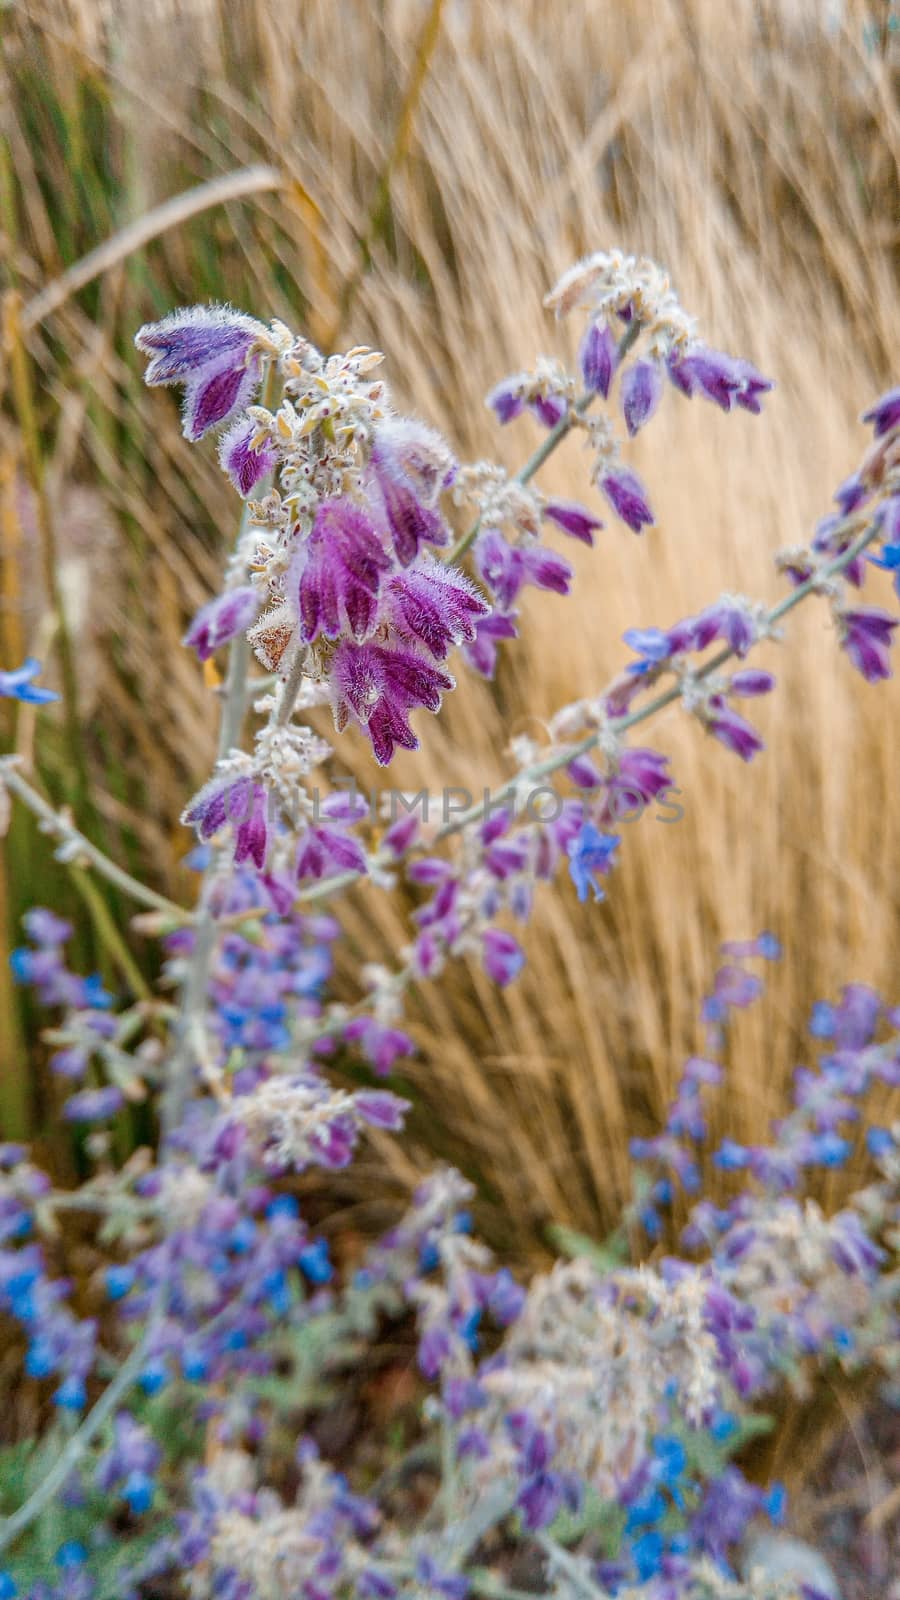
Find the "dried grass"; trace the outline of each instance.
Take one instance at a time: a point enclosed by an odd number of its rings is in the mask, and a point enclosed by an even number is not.
[[[613,242],[664,260],[710,339],[748,355],[780,382],[764,418],[726,417],[673,396],[633,455],[652,486],[661,525],[640,542],[612,528],[581,558],[574,598],[529,605],[522,643],[508,650],[495,689],[464,679],[399,780],[472,786],[502,775],[505,738],[535,726],[560,702],[598,687],[622,662],[621,630],[632,623],[666,623],[724,590],[775,595],[771,552],[804,536],[863,447],[857,412],[887,378],[900,333],[897,291],[899,109],[888,39],[864,31],[880,18],[852,4],[830,31],[816,5],[710,0],[589,0],[567,9],[532,0],[448,0],[404,161],[392,175],[390,212],[375,223],[365,273],[358,264],[429,8],[412,0],[310,0],[290,18],[274,0],[58,1],[12,7],[3,41],[11,178],[4,207],[6,263],[27,297],[127,220],[192,183],[260,159],[282,168],[286,187],[169,233],[52,315],[32,339],[43,382],[42,418],[54,455],[58,534],[66,545],[67,483],[90,483],[119,527],[118,555],[97,560],[95,598],[107,655],[90,741],[99,805],[111,839],[185,894],[172,852],[178,806],[212,752],[212,706],[198,670],[175,647],[184,617],[209,594],[234,512],[209,457],[180,440],[174,405],[139,388],[129,342],[136,324],[171,304],[209,294],[387,350],[397,398],[446,428],[463,455],[498,451],[513,465],[533,442],[527,428],[486,439],[481,397],[497,377],[542,350],[571,348],[540,309],[546,285],[581,251]],[[721,940],[772,926],[787,947],[764,1008],[741,1024],[724,1115],[733,1136],[754,1136],[781,1105],[811,1000],[854,978],[891,988],[896,947],[900,822],[891,798],[898,768],[896,687],[866,688],[837,655],[822,609],[793,621],[779,695],[758,714],[770,749],[748,772],[674,711],[646,736],[670,754],[686,813],[680,823],[629,826],[607,905],[581,911],[566,883],[541,896],[522,979],[502,996],[465,965],[412,1002],[422,1060],[409,1072],[417,1103],[414,1159],[448,1156],[480,1180],[488,1225],[512,1249],[531,1249],[549,1219],[601,1231],[628,1192],[627,1136],[657,1125],[683,1055],[697,1044],[696,1012]],[[348,904],[346,961],[380,956],[407,936],[406,905],[363,887]],[[582,465],[573,446],[547,469],[546,485],[577,494]],[[340,748],[349,769],[371,772],[351,737]]]

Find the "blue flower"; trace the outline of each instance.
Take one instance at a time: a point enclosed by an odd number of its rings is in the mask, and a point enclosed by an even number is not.
[[[141,1515],[151,1508],[155,1490],[153,1477],[146,1472],[136,1469],[129,1473],[122,1490],[122,1495],[134,1515]]]
[[[626,1532],[630,1533],[639,1528],[652,1526],[661,1520],[666,1514],[668,1507],[665,1499],[658,1488],[651,1486],[629,1507],[626,1524]]]
[[[660,1572],[665,1550],[663,1538],[659,1532],[652,1529],[633,1542],[631,1551],[639,1579],[643,1582],[655,1576]]]
[[[778,1524],[782,1523],[785,1516],[787,1501],[787,1495],[783,1484],[775,1482],[765,1493],[765,1508],[771,1520]]]
[[[731,1139],[727,1138],[722,1141],[718,1151],[713,1155],[713,1164],[723,1170],[741,1170],[747,1166],[749,1157],[746,1149]]]
[[[114,1265],[107,1268],[105,1275],[105,1286],[108,1297],[114,1301],[123,1298],[130,1290],[134,1283],[136,1275],[134,1267],[130,1265]]]
[[[810,1034],[816,1038],[827,1039],[833,1037],[835,1029],[834,1009],[828,1002],[817,1002],[813,1007],[809,1027]]]
[[[603,894],[593,877],[596,872],[605,873],[611,865],[613,855],[620,842],[619,836],[602,833],[593,822],[586,821],[575,838],[569,842],[570,874],[577,890],[579,901],[585,902],[592,888],[596,900],[603,900]]]
[[[623,641],[643,659],[630,663],[627,670],[633,674],[645,674],[657,665],[668,660],[672,652],[671,643],[667,632],[655,627],[641,629],[629,629],[623,635]]]
[[[320,1238],[300,1249],[298,1257],[298,1264],[312,1284],[321,1285],[329,1282],[333,1275],[333,1268],[329,1260],[327,1240]]]
[[[53,1396],[54,1403],[63,1410],[80,1410],[84,1408],[86,1401],[86,1388],[83,1378],[76,1375],[69,1375],[57,1389]]]
[[[30,1344],[24,1363],[26,1373],[31,1377],[38,1379],[49,1376],[53,1371],[56,1365],[56,1357],[51,1342],[39,1334]]]
[[[726,1442],[736,1432],[738,1425],[737,1418],[731,1413],[722,1409],[717,1409],[709,1425],[709,1432],[712,1438],[718,1443]]]
[[[208,1376],[209,1366],[205,1356],[199,1352],[186,1352],[182,1358],[182,1369],[183,1375],[188,1382],[202,1382]]]
[[[870,563],[885,570],[900,573],[900,544],[892,543],[886,543],[882,547],[879,555],[870,554],[868,558]]]
[[[814,1137],[812,1141],[811,1159],[819,1164],[830,1168],[834,1168],[843,1165],[850,1153],[850,1145],[849,1141],[833,1132],[825,1132]]]
[[[653,1450],[658,1464],[655,1474],[661,1482],[671,1489],[683,1475],[687,1466],[687,1456],[683,1443],[675,1435],[660,1435],[653,1440]]]
[[[87,1552],[84,1546],[77,1540],[69,1540],[58,1548],[55,1558],[56,1565],[62,1570],[70,1570],[84,1565],[87,1559]]]
[[[21,667],[8,671],[0,671],[0,697],[11,698],[22,702],[40,705],[57,701],[60,697],[54,692],[38,686],[32,682],[42,672],[42,665],[34,658],[28,657]]]
[[[139,1385],[145,1394],[152,1396],[160,1392],[168,1382],[169,1374],[165,1363],[160,1359],[152,1359],[145,1367],[139,1379]]]

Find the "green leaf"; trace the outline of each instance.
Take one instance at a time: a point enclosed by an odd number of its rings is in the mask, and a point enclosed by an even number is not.
[[[603,1276],[628,1262],[629,1252],[624,1230],[620,1229],[611,1234],[604,1243],[600,1243],[577,1231],[561,1224],[550,1224],[546,1230],[549,1243],[563,1254],[571,1259],[587,1259]]]

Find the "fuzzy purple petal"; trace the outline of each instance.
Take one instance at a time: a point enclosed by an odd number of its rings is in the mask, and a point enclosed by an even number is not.
[[[241,496],[246,498],[262,478],[274,471],[278,458],[275,448],[267,441],[256,449],[252,448],[252,441],[257,431],[254,423],[239,417],[225,433],[219,446],[219,457],[222,467]]]
[[[654,519],[643,486],[636,474],[624,467],[609,468],[599,484],[616,514],[636,533],[640,533],[644,525],[653,525]]]
[[[651,418],[657,409],[662,395],[663,381],[658,362],[638,361],[628,367],[623,374],[620,385],[622,410],[629,436],[633,437]]]
[[[618,364],[618,349],[616,341],[606,323],[601,325],[595,322],[589,325],[583,337],[579,350],[579,358],[584,384],[589,391],[600,394],[604,399],[608,398],[612,379]]]

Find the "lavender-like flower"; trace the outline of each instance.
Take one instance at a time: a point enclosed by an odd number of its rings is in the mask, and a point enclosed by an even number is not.
[[[151,358],[144,377],[148,385],[184,384],[183,429],[186,438],[196,442],[210,429],[227,421],[251,402],[261,379],[260,351],[272,347],[267,329],[253,318],[227,307],[196,307],[174,312],[157,323],[144,325],[134,338],[139,350]]]
[[[883,394],[863,415],[862,420],[873,425],[876,438],[884,436],[900,423],[900,385]]]
[[[239,415],[222,437],[219,448],[219,459],[221,465],[239,494],[245,499],[263,478],[273,472],[278,462],[278,454],[270,440],[264,435],[260,438],[256,424]]]
[[[649,505],[645,490],[637,475],[627,467],[608,466],[600,478],[599,485],[615,512],[633,532],[640,534],[645,525],[653,525],[655,519]]]
[[[425,556],[421,561],[391,578],[386,585],[385,610],[397,632],[423,645],[436,660],[443,661],[453,645],[475,641],[479,622],[489,615],[490,607],[474,585],[465,575]]]
[[[607,323],[590,322],[579,346],[579,361],[586,390],[601,395],[604,400],[608,398],[613,377],[618,364],[618,350],[616,341]]]
[[[250,628],[259,610],[259,595],[257,590],[249,586],[242,586],[225,592],[207,603],[196,615],[184,636],[183,643],[195,649],[200,660],[206,661],[223,645]]]
[[[405,567],[415,558],[423,544],[444,545],[448,542],[449,532],[437,504],[441,494],[453,481],[457,465],[445,442],[436,431],[411,419],[393,418],[379,425],[372,441],[371,464],[398,559]]]
[[[633,437],[653,416],[661,400],[663,389],[663,381],[658,362],[652,361],[637,361],[626,368],[621,380],[621,399],[622,409],[629,437]]]
[[[889,678],[892,674],[890,651],[893,633],[900,620],[877,608],[842,609],[837,613],[842,645],[852,663],[869,683]]]
[[[388,765],[397,746],[410,750],[418,748],[418,741],[409,724],[408,713],[419,705],[435,713],[439,709],[442,694],[454,688],[454,679],[432,666],[411,650],[392,648],[372,643],[357,645],[347,641],[341,644],[334,657],[331,682],[336,726],[339,731],[352,719],[367,733],[379,764]]]
[[[346,630],[360,642],[371,632],[376,615],[378,594],[384,573],[392,566],[372,523],[361,508],[346,498],[323,502],[318,510],[308,541],[298,549],[289,583],[297,589],[301,638],[310,643],[321,633],[334,641]]]

